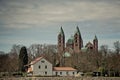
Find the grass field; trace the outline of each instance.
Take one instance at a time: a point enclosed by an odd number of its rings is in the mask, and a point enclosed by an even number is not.
[[[120,80],[120,77],[10,77],[12,78],[8,77],[3,77],[5,78],[0,78],[0,80]]]

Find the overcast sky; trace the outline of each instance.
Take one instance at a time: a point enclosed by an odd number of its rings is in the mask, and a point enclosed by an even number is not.
[[[61,25],[62,26],[64,30],[66,38],[66,42],[71,35],[73,35],[76,29],[76,26],[79,26],[81,33],[83,39],[84,45],[88,42],[93,40],[93,39],[96,33],[97,36],[99,41],[99,46],[103,45],[104,44],[108,45],[111,48],[113,48],[113,43],[116,41],[120,41],[120,0],[0,0],[0,51],[2,51],[9,52],[13,44],[20,44],[24,45],[28,47],[32,44],[45,44],[43,43],[50,44],[57,44],[57,36],[60,30]]]

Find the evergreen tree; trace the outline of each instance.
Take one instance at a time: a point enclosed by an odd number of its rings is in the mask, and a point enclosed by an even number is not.
[[[19,71],[26,72],[24,71],[28,68],[24,65],[28,64],[28,57],[27,50],[25,46],[23,46],[20,51],[19,58]]]

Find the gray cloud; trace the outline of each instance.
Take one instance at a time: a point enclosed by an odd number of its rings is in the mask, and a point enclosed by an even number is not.
[[[35,35],[39,33],[40,31],[39,35],[39,37],[40,35],[42,40],[40,41],[52,42],[56,42],[57,31],[59,31],[59,27],[62,25],[65,30],[66,36],[69,37],[72,33],[73,35],[76,26],[78,25],[80,28],[81,32],[86,40],[86,41],[92,37],[97,33],[101,40],[101,44],[105,42],[106,41],[102,39],[108,38],[109,42],[113,41],[114,40],[120,39],[118,36],[120,36],[120,0],[33,0],[0,0],[0,44],[7,43],[9,44],[10,42],[23,43],[30,44],[30,42],[27,42],[30,37],[32,37],[27,35],[37,36]],[[40,42],[36,39],[33,39],[32,42]],[[33,38],[39,38],[38,37],[38,36]],[[7,38],[9,40],[4,40]],[[44,38],[43,35],[40,34],[44,34]],[[23,38],[26,37],[26,39]],[[114,38],[114,39],[110,39],[112,38]],[[54,31],[55,33],[52,32]],[[49,36],[47,35],[50,34]],[[52,39],[55,38],[54,40]]]
[[[52,0],[52,2],[48,3],[48,2],[36,0],[36,2],[31,0],[21,1],[18,0],[14,1],[6,2],[6,3],[5,7],[3,4],[0,10],[0,16],[3,21],[3,24],[8,24],[9,26],[10,27],[16,27],[16,25],[14,26],[14,24],[36,24],[36,25],[47,24],[45,23],[49,24],[63,22],[79,21],[92,20],[102,20],[117,17],[119,17],[120,11],[118,10],[120,7],[120,6],[115,4],[99,1],[93,2],[92,0],[91,2],[87,0],[83,1],[64,1],[54,2],[56,1]],[[27,26],[20,26],[23,27],[29,27]],[[62,3],[59,3],[60,2]]]

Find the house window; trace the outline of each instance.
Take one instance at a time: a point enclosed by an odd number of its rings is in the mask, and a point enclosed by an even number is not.
[[[45,69],[47,69],[47,65],[45,65]]]
[[[74,76],[74,71],[73,74]]]
[[[47,75],[47,72],[45,72],[45,75]]]
[[[40,62],[44,63],[46,61],[43,60]]]
[[[56,77],[58,74],[58,72],[56,72]]]
[[[68,72],[66,72],[66,75],[68,75]]]
[[[38,68],[40,69],[41,67],[39,64]]]
[[[62,72],[60,72],[60,75],[62,75]]]

